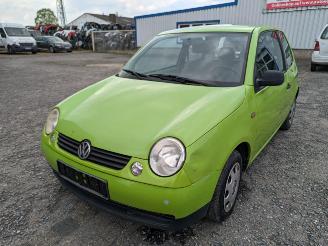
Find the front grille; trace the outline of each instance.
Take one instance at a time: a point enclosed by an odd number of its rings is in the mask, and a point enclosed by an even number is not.
[[[32,47],[33,45],[33,43],[20,43],[20,46],[25,47]]]
[[[91,147],[91,151],[89,157],[85,160],[104,166],[117,170],[121,170],[122,169],[127,165],[131,158],[132,157],[100,149],[95,147]],[[78,148],[80,144],[80,142],[66,136],[62,134],[59,134],[58,139],[58,146],[62,149],[76,156],[78,156]]]

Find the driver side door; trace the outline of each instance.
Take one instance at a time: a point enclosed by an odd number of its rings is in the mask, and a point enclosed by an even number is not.
[[[257,87],[256,82],[256,78],[261,78],[264,72],[269,71],[276,71],[285,72],[285,63],[279,40],[275,31],[266,31],[261,33],[258,42],[255,66],[254,91],[254,96],[256,112],[255,122],[257,151],[261,150],[271,138],[276,131],[280,126],[282,122],[284,108],[285,106],[285,93],[286,77],[283,85],[275,86]]]

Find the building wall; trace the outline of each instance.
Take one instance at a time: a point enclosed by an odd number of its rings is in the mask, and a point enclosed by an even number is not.
[[[103,20],[95,17],[91,15],[87,14],[84,14],[82,15],[68,24],[66,25],[71,26],[78,26],[79,30],[86,22],[95,22],[99,24],[110,24],[110,23]]]
[[[266,13],[265,8],[266,0],[238,0],[238,5],[212,9],[174,14],[145,18],[136,17],[137,35],[137,42],[138,46],[142,46],[160,32],[176,28],[176,22],[203,20],[220,20],[220,24],[260,25],[268,25],[279,28],[285,32],[293,48],[298,49],[312,49],[314,44],[315,39],[319,33],[328,22],[328,9],[303,10],[279,12],[270,13]]]

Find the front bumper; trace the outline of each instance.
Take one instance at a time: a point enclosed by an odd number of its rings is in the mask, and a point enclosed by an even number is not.
[[[36,46],[25,46],[17,45],[13,45],[12,47],[14,52],[36,52],[38,51],[38,47]]]
[[[74,185],[63,178],[56,172],[54,172],[56,176],[62,184],[65,187],[75,194],[78,197],[82,200],[97,208],[123,218],[139,223],[145,224],[154,228],[160,229],[164,230],[175,231],[182,229],[198,221],[206,216],[208,208],[208,204],[192,214],[184,218],[180,219],[176,219],[172,216],[164,215],[158,213],[143,211],[145,210],[138,209],[117,203],[110,200],[108,201],[101,198],[83,190]]]
[[[57,161],[60,161],[80,171],[94,176],[106,181],[108,185],[109,195],[109,202],[103,199],[97,197],[71,184],[59,177],[63,184],[73,190],[81,198],[105,210],[132,220],[150,225],[156,228],[168,230],[176,230],[188,226],[206,215],[208,205],[212,198],[212,195],[208,188],[214,185],[212,184],[217,182],[217,175],[214,173],[201,179],[197,182],[185,187],[177,188],[159,186],[124,178],[118,173],[112,175],[104,170],[100,170],[86,165],[80,160],[74,156],[63,152],[55,145],[49,144],[49,137],[43,134],[42,141],[42,150],[47,160],[50,164],[52,168],[58,176],[58,170]],[[130,162],[121,172],[128,171],[131,164]],[[132,163],[136,160],[131,160]]]
[[[312,59],[311,62],[312,64],[321,65],[328,65],[328,56],[325,56],[321,55],[319,51],[314,51],[312,55]]]

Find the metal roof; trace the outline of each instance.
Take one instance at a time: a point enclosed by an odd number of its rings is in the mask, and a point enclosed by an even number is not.
[[[145,15],[137,16],[133,17],[136,19],[139,19],[155,17],[167,15],[172,15],[181,13],[185,13],[197,11],[212,9],[238,5],[238,0],[236,0],[233,2],[225,3],[213,5],[199,7],[191,8],[180,10],[171,11],[158,13]]]

